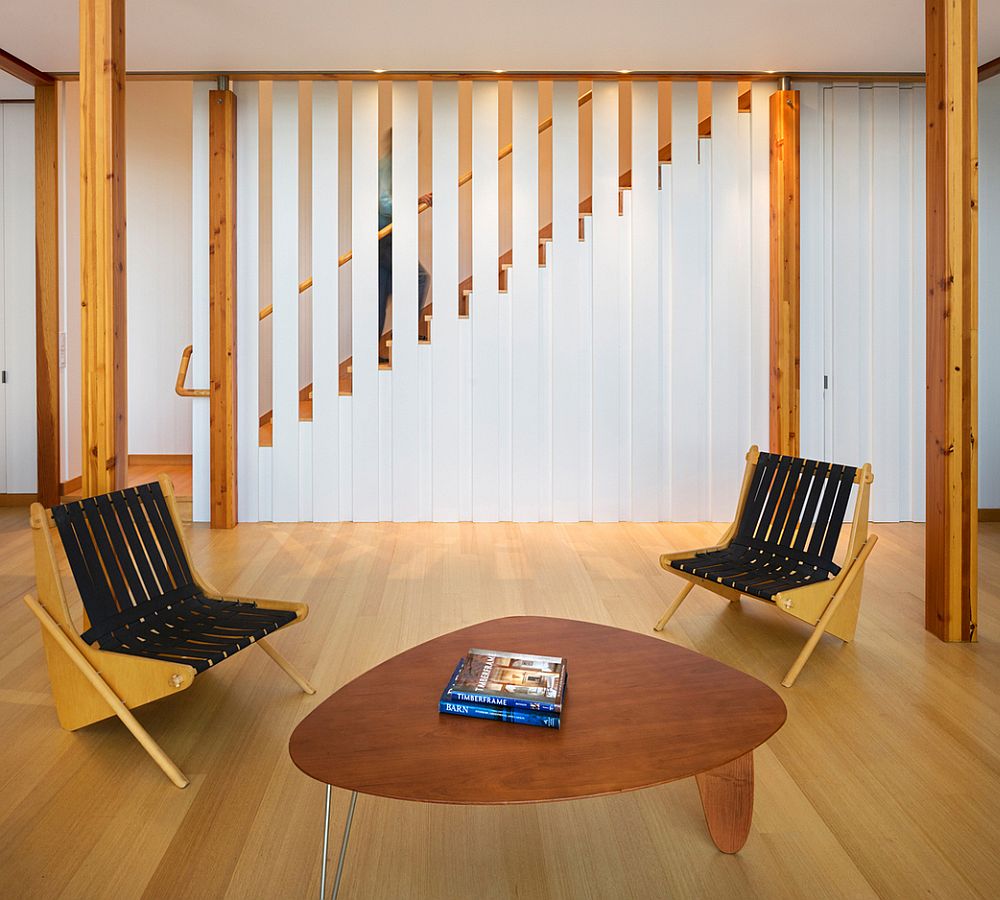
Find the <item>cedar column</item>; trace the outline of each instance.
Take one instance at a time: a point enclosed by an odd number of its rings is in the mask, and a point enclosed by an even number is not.
[[[977,0],[926,0],[927,138],[927,404],[925,628],[944,641],[976,640],[977,570],[977,343],[978,243]]]
[[[35,86],[34,120],[35,138],[35,250],[36,272],[36,385],[37,427],[37,483],[40,502],[48,508],[60,503],[59,427],[58,190],[58,120],[56,88],[53,83]]]
[[[125,487],[127,476],[127,392],[124,95],[125,63],[125,35],[124,0],[80,0],[80,97],[81,225],[82,441],[82,489],[85,497]]]
[[[770,437],[770,452],[796,456],[800,455],[800,163],[800,93],[787,88],[787,79],[782,79],[782,88],[771,95],[770,102]]]
[[[236,365],[236,96],[231,90],[216,90],[209,93],[210,125],[209,213],[210,221],[210,453],[211,528],[233,528],[237,523]]]

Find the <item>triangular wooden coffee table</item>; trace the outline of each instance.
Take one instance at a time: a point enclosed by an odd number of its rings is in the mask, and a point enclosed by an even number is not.
[[[749,831],[753,806],[753,750],[775,733],[786,720],[785,705],[775,692],[756,679],[699,654],[661,640],[612,627],[558,618],[514,617],[488,621],[447,634],[399,654],[348,683],[317,707],[295,730],[288,745],[292,759],[304,773],[328,785],[321,890],[325,894],[331,785],[352,792],[333,893],[337,897],[357,793],[422,802],[490,805],[575,799],[635,790],[695,776],[710,834],[718,849],[731,854],[742,848]],[[566,657],[568,673],[567,696],[560,730],[438,714],[437,701],[455,664],[472,646]],[[531,767],[518,762],[530,757]]]

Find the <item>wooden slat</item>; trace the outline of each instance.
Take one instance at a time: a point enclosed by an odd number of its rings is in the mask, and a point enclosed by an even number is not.
[[[977,602],[977,391],[978,215],[977,0],[926,0],[927,118],[927,500],[925,599],[925,627],[943,641],[976,640]]]
[[[470,315],[472,331],[472,517],[474,521],[497,521],[499,517],[499,347],[498,274],[497,261],[499,254],[498,221],[498,168],[496,148],[498,144],[498,87],[496,82],[477,82],[472,87],[472,261],[474,292],[470,299]]]
[[[417,336],[418,310],[418,246],[417,213],[418,179],[418,110],[417,83],[409,82],[393,84],[392,97],[392,331],[391,414],[392,426],[390,495],[392,499],[392,520],[397,521],[417,521],[419,502],[419,435],[424,425],[420,415],[420,377]]]
[[[798,90],[778,90],[770,96],[770,363],[769,446],[772,452],[795,456],[800,456],[799,395],[800,295],[800,95]]]
[[[274,308],[272,331],[272,396],[273,400],[272,511],[274,521],[299,521],[300,452],[299,447],[299,321],[298,291],[299,243],[299,213],[298,84],[284,82],[273,86],[271,142],[272,146],[272,222],[272,290],[271,295]]]
[[[36,356],[37,452],[37,485],[40,502],[48,508],[60,502],[60,477],[59,458],[60,436],[59,403],[59,352],[58,163],[58,117],[56,87],[52,83],[36,86],[34,110],[35,186]]]
[[[338,521],[340,517],[340,465],[339,328],[340,310],[339,279],[336,255],[339,244],[339,84],[315,84],[312,90],[312,250],[314,281],[312,289],[312,355],[313,377],[311,414],[313,418],[312,451],[313,521]]]
[[[209,172],[210,388],[210,469],[211,503],[210,522],[212,528],[232,528],[237,524],[236,326],[236,96],[231,90],[209,92],[209,132],[210,154]]]
[[[237,253],[237,417],[239,432],[237,443],[237,460],[238,519],[243,522],[256,522],[259,516],[259,478],[257,470],[259,459],[259,354],[260,332],[257,318],[260,299],[259,266],[259,105],[259,84],[247,82],[236,85],[237,103]]]
[[[127,479],[127,393],[124,74],[125,66],[125,0],[80,0],[81,85],[80,98],[81,221],[82,445],[82,490],[86,497],[125,487]]]
[[[5,72],[22,81],[37,88],[54,85],[55,81],[52,75],[39,70],[8,52],[0,48],[0,71]],[[36,92],[36,101],[38,96]]]
[[[434,521],[457,521],[459,513],[459,379],[458,288],[459,265],[458,248],[458,85],[441,83],[433,85],[432,138],[432,183],[434,199],[434,226],[432,236],[432,293],[434,300],[432,331],[432,379],[433,401],[431,411],[432,443],[432,505]]]

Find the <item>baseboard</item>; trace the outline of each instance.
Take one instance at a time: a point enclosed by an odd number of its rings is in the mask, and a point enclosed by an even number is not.
[[[0,507],[19,507],[28,506],[38,500],[38,493],[0,493]]]
[[[60,496],[66,496],[78,492],[82,490],[82,475],[70,479],[66,482],[60,483]]]
[[[128,459],[128,465],[159,466],[192,466],[192,454],[129,454]]]
[[[978,517],[980,522],[1000,522],[1000,508],[980,508]]]

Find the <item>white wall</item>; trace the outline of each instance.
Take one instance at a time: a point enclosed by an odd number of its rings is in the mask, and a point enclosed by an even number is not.
[[[192,114],[190,82],[129,82],[126,93],[127,264],[128,330],[129,454],[183,454],[191,452],[190,400],[176,396],[174,384],[181,351],[191,340],[191,138]]]
[[[34,168],[34,107],[27,103],[0,103],[0,368],[6,371],[6,383],[0,386],[0,493],[33,493],[37,490],[35,368]]]
[[[980,397],[979,422],[979,503],[982,508],[1000,509],[1000,76],[981,82],[979,92],[980,218],[979,223],[980,249],[979,323]]]

